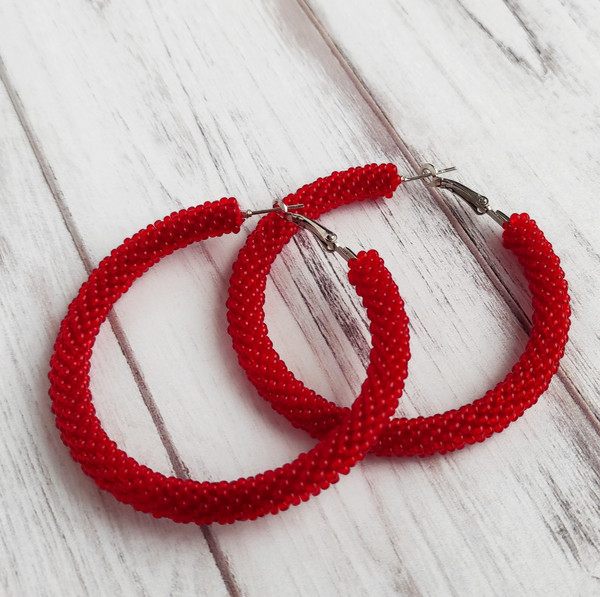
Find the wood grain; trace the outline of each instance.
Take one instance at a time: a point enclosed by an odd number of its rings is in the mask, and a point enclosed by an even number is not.
[[[2,339],[0,353],[3,365],[2,436],[2,506],[0,516],[2,535],[0,593],[8,595],[89,594],[169,592],[179,581],[177,568],[167,578],[157,567],[161,555],[148,547],[146,533],[157,534],[163,524],[147,517],[131,518],[126,510],[99,494],[70,463],[54,426],[48,403],[46,375],[54,336],[63,311],[86,273],[4,88],[0,90],[0,113],[4,124],[2,139],[2,221],[0,225],[2,244]],[[150,418],[141,401],[131,371],[108,328],[100,338],[94,366],[114,396],[124,393],[129,399],[108,413],[114,436],[131,451],[151,450],[166,469],[168,461]],[[221,575],[202,537],[187,528],[177,539],[165,535],[163,546],[182,567],[196,568],[198,576],[185,580],[186,586],[203,586],[207,591],[226,594]],[[203,545],[199,553],[189,548],[194,543]],[[100,514],[104,524],[94,524]],[[108,509],[112,514],[103,518]]]
[[[600,330],[597,300],[600,234],[590,199],[600,176],[594,166],[597,132],[598,9],[579,1],[527,6],[510,2],[333,2],[195,3],[49,1],[42,5],[12,0],[0,6],[1,114],[2,283],[1,313],[5,432],[2,438],[2,588],[6,594],[457,595],[600,595],[598,439]],[[58,322],[87,271],[127,235],[179,207],[234,194],[245,207],[260,207],[329,171],[376,161],[392,161],[407,173],[423,160],[460,166],[460,180],[489,196],[495,208],[532,213],[561,256],[572,289],[574,313],[571,341],[559,374],[539,404],[502,434],[461,453],[421,460],[368,459],[330,490],[286,514],[228,527],[190,528],[140,515],[97,490],[68,458],[49,415],[45,372]],[[226,280],[245,234],[210,241],[173,255],[147,273],[118,304],[110,323],[102,330],[94,356],[93,389],[98,411],[110,435],[139,460],[163,472],[205,479],[234,478],[281,464],[313,444],[261,402],[238,368],[225,328]],[[410,312],[413,356],[401,413],[431,414],[469,402],[503,377],[526,343],[530,306],[518,265],[501,247],[497,229],[450,198],[415,184],[376,204],[351,206],[323,219],[352,248],[377,248],[394,274]],[[281,354],[307,385],[347,405],[358,392],[368,358],[368,335],[361,306],[347,287],[343,263],[325,257],[311,239],[299,236],[275,264],[267,291],[269,330]]]

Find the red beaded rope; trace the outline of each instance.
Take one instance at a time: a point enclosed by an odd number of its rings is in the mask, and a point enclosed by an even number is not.
[[[333,483],[360,459],[374,443],[395,411],[407,372],[408,350],[408,323],[398,289],[376,252],[362,253],[349,263],[349,280],[362,300],[371,323],[373,345],[367,379],[351,409],[339,419],[335,429],[308,452],[282,467],[252,477],[214,483],[168,477],[140,464],[122,450],[108,437],[96,415],[89,387],[90,358],[97,333],[112,306],[134,281],[164,256],[193,242],[238,231],[244,218],[235,199],[224,199],[176,213],[146,228],[127,240],[100,263],[80,289],[61,325],[51,362],[50,393],[57,426],[73,458],[99,487],[112,493],[116,498],[156,517],[168,517],[177,522],[224,523],[255,518],[296,505]],[[286,375],[276,380],[285,386]]]
[[[526,349],[505,379],[482,398],[458,409],[428,417],[393,418],[371,451],[379,455],[422,456],[452,451],[485,439],[495,432],[500,432],[532,405],[547,388],[564,352],[569,326],[570,307],[566,281],[558,258],[534,221],[525,214],[512,216],[504,226],[503,238],[505,246],[517,255],[527,278],[533,301],[533,326]],[[229,331],[241,365],[261,395],[296,427],[306,430],[317,439],[323,437],[338,425],[347,410],[325,400],[294,377],[273,347],[264,321],[265,279],[274,260],[297,230],[278,216],[273,215],[263,219],[239,253],[230,282],[228,309]],[[285,204],[302,202],[306,206],[302,213],[312,218],[351,201],[390,195],[401,181],[394,165],[388,164],[379,166],[372,165],[337,173],[306,186],[284,200]]]

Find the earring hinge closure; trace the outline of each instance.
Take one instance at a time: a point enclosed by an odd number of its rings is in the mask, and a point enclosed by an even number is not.
[[[282,215],[287,221],[291,221],[299,227],[312,233],[324,249],[326,251],[331,253],[336,252],[348,261],[358,256],[349,248],[341,246],[337,243],[337,235],[331,230],[323,226],[312,219],[296,212],[288,212]]]
[[[489,208],[489,202],[488,198],[476,192],[462,184],[452,180],[439,177],[435,177],[433,181],[433,185],[442,188],[448,189],[466,201],[475,212],[479,215],[487,214],[496,222],[502,226],[504,223],[509,221],[509,216],[498,210],[493,210]]]
[[[402,177],[402,182],[408,182],[416,180],[422,180],[429,186],[433,186],[448,189],[460,197],[479,215],[487,214],[501,226],[505,223],[509,221],[509,217],[501,211],[490,209],[488,198],[476,192],[459,182],[441,177],[439,175],[456,169],[455,167],[451,167],[440,170],[430,163],[421,165],[420,174],[409,178]]]
[[[330,230],[308,217],[289,210],[305,208],[304,204],[287,205],[280,199],[273,203],[273,207],[271,208],[256,210],[247,210],[242,214],[246,218],[257,215],[276,213],[287,221],[294,223],[299,227],[310,232],[319,242],[326,252],[336,252],[348,261],[358,256],[351,249],[337,245],[337,235],[331,230]]]

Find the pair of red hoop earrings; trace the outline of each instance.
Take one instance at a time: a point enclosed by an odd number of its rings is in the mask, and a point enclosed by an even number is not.
[[[233,197],[174,213],[141,231],[111,252],[90,275],[69,307],[56,341],[49,374],[52,407],[61,436],[73,457],[98,486],[138,510],[179,522],[230,523],[278,512],[318,494],[344,474],[369,451],[379,455],[426,455],[460,449],[502,430],[539,399],[556,372],[567,340],[570,313],[568,289],[558,258],[534,221],[526,213],[509,217],[488,207],[487,199],[456,182],[441,177],[434,167],[427,163],[416,177],[402,178],[393,164],[371,165],[335,173],[306,186],[268,210],[242,212]],[[242,249],[233,268],[228,299],[229,332],[243,368],[259,393],[295,426],[304,429],[320,441],[313,449],[275,470],[229,482],[204,482],[168,477],[139,464],[108,437],[96,415],[89,387],[90,360],[96,336],[115,301],[130,288],[133,281],[166,255],[197,241],[239,231],[246,216],[274,211],[263,218]],[[392,418],[404,386],[410,354],[408,322],[397,286],[376,251],[354,253],[338,245],[335,234],[313,221],[325,212],[352,202],[391,196],[400,183],[420,178],[458,194],[479,214],[487,213],[502,225],[504,245],[516,254],[528,280],[533,302],[533,327],[524,353],[502,382],[469,405],[427,418]],[[370,361],[361,391],[351,408],[341,408],[306,388],[288,369],[272,346],[264,320],[264,292],[271,264],[300,226],[312,232],[328,251],[337,251],[348,260],[348,278],[365,306],[372,337]]]

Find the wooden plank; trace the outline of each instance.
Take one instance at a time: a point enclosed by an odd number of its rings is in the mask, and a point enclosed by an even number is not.
[[[226,593],[226,587],[212,555],[200,536],[204,549],[196,554],[181,539],[199,542],[195,529],[184,529],[176,538],[164,532],[162,547],[169,550],[174,567],[170,577],[163,576],[158,566],[162,556],[157,550],[148,549],[147,536],[169,527],[149,517],[132,517],[130,511],[95,488],[70,461],[58,435],[50,409],[46,378],[53,340],[66,307],[86,273],[4,88],[0,88],[0,118],[4,125],[0,142],[3,156],[0,180],[0,238],[2,242],[0,265],[0,360],[2,364],[3,398],[0,403],[3,425],[0,466],[2,489],[0,566],[3,572],[0,582],[0,593],[7,595],[96,594],[167,592],[177,583],[177,566],[188,569],[186,586],[201,585],[212,593]],[[106,394],[127,397],[109,409],[103,406],[101,394],[97,402],[107,429],[127,451],[152,450],[158,467],[170,473],[170,465],[150,417],[143,404],[128,365],[109,327],[102,331],[94,357],[95,385],[100,381]]]
[[[366,162],[391,160],[408,169],[415,156],[457,156],[433,140],[442,112],[423,128],[426,110],[414,117],[409,155],[365,98],[377,84],[388,87],[377,96],[391,122],[398,89],[389,82],[390,63],[371,57],[374,80],[365,94],[338,61],[315,24],[295,5],[272,2],[254,8],[234,2],[205,5],[181,2],[166,8],[157,3],[83,4],[56,1],[32,11],[26,3],[5,3],[0,21],[0,50],[34,136],[37,153],[53,176],[61,211],[84,257],[94,264],[126,235],[181,205],[232,194],[257,207],[326,172]],[[377,461],[373,459],[314,501],[277,517],[210,531],[232,593],[253,594],[576,594],[596,589],[598,531],[587,522],[597,516],[596,434],[560,381],[542,403],[501,436],[458,455],[421,461]],[[223,332],[226,278],[240,238],[218,240],[173,256],[143,278],[119,304],[117,320],[145,381],[183,465],[200,478],[233,477],[276,465],[311,444],[251,396]],[[326,219],[350,247],[377,246],[392,269],[411,308],[413,361],[403,412],[432,412],[466,402],[500,379],[525,343],[525,332],[502,291],[479,267],[480,254],[469,253],[455,231],[470,221],[458,211],[450,220],[432,204],[428,192],[417,187],[377,206],[354,206]],[[335,291],[360,320],[362,316],[343,283],[340,263],[328,262],[312,244],[299,240],[277,264],[269,290],[269,327],[287,361],[309,385],[348,404],[359,387],[368,336],[356,351],[317,290],[304,261],[335,282]],[[188,551],[200,531],[167,524],[122,544],[119,551],[140,550],[154,568],[142,570],[148,593],[213,591],[181,557],[165,549],[165,535]],[[322,18],[331,34],[365,43],[362,30],[389,40],[396,30],[391,3],[380,11],[342,20]],[[502,255],[494,229],[483,226],[470,232],[479,247],[489,240],[491,265],[521,305],[525,302],[520,284],[511,280],[514,262]],[[106,371],[95,371],[95,390],[103,421],[117,420],[123,404]],[[130,450],[152,467],[166,466],[163,446],[151,432]],[[423,75],[416,41],[401,50],[415,80],[432,86],[440,70],[432,59],[429,79]],[[103,524],[146,519],[103,498]],[[457,93],[450,111],[480,123],[481,105],[464,108]],[[92,575],[98,592],[108,592],[106,566],[99,557]],[[470,141],[458,153],[459,163],[474,163],[481,144]],[[463,175],[477,188],[495,180],[474,167]],[[15,561],[27,545],[24,531],[13,531]],[[90,563],[95,559],[95,544],[80,538],[76,542]],[[445,136],[457,142],[464,123],[456,118]],[[71,494],[86,482],[72,466]],[[331,354],[315,321],[327,329],[336,353]],[[56,587],[68,587],[73,575],[68,569],[56,581]],[[422,18],[420,7],[410,7],[411,27]],[[580,220],[571,227],[583,237],[591,228]],[[458,67],[447,87],[463,85]],[[502,63],[501,73],[515,85],[515,74]],[[463,12],[452,28],[454,36],[467,19]],[[312,7],[320,16],[331,8],[324,3]],[[543,222],[552,238],[559,224]],[[494,56],[496,45],[480,50],[485,57]],[[64,453],[55,466],[69,467]],[[458,43],[449,34],[444,49]],[[498,164],[500,151],[488,152]],[[526,39],[514,42],[524,52]]]

